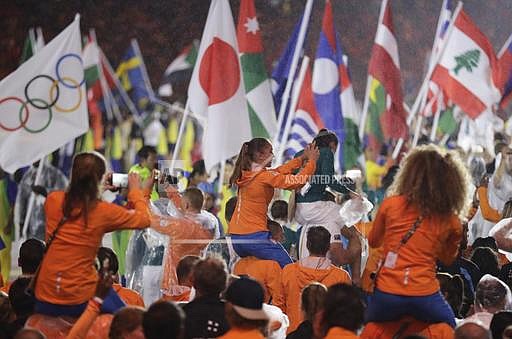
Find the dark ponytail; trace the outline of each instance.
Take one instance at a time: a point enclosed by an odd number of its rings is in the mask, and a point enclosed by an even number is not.
[[[229,182],[231,186],[235,185],[238,180],[241,176],[243,170],[250,170],[252,162],[256,161],[258,153],[263,152],[266,147],[271,147],[271,143],[267,139],[263,138],[253,138],[250,142],[245,142],[242,146],[236,162],[234,170]]]
[[[86,227],[88,222],[88,213],[96,204],[98,200],[99,190],[99,186],[106,170],[105,160],[101,154],[94,152],[86,152],[75,155],[73,161],[70,184],[65,195],[63,206],[63,216],[68,219],[72,220],[82,216]],[[76,211],[73,215],[72,213],[76,208]]]

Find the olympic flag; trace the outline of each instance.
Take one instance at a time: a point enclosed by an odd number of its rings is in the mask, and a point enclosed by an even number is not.
[[[11,173],[38,160],[79,136],[88,131],[87,100],[83,65],[81,55],[81,39],[78,14],[73,22],[39,52],[24,63],[15,71],[0,82],[0,166],[7,172]]]

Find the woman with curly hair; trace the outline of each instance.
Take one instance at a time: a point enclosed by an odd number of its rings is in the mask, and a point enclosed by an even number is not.
[[[433,145],[414,148],[405,158],[378,212],[368,239],[370,246],[376,248],[383,246],[384,256],[375,275],[376,283],[375,291],[369,302],[366,317],[366,322],[380,322],[397,320],[406,315],[412,316],[418,320],[430,323],[445,322],[455,327],[454,313],[441,294],[439,282],[436,278],[436,264],[438,260],[448,266],[456,257],[462,236],[462,227],[460,219],[468,209],[470,201],[468,190],[469,173],[456,153],[445,151]]]

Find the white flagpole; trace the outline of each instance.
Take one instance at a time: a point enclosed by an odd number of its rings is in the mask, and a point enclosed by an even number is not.
[[[189,115],[189,100],[187,99],[186,105],[183,114],[175,146],[172,157],[170,169],[171,173],[174,170],[176,161],[180,150],[181,144],[181,140],[182,140],[186,124],[187,119]]]
[[[512,35],[511,33],[504,44],[500,50],[497,56],[499,58],[503,57],[502,56],[505,52],[512,41]]]
[[[222,201],[222,197],[223,189],[224,184],[223,184],[225,176],[225,171],[226,161],[228,160],[222,160],[220,164],[219,180],[218,187],[218,198],[215,200]],[[221,158],[224,159],[224,157]]]
[[[439,124],[440,116],[441,111],[439,101],[437,104],[437,109],[435,113],[430,136],[430,140],[433,142],[434,142],[436,138],[436,134],[437,130]]]
[[[136,39],[132,39],[131,42],[133,48],[136,54],[137,54],[141,61],[141,67],[143,79],[147,89],[150,95],[150,99],[153,100],[155,97],[150,81],[144,61],[137,41]]]
[[[454,24],[459,13],[462,8],[463,4],[461,1],[459,1],[453,15],[446,33],[445,38],[445,42],[441,47],[440,51],[436,54],[429,64],[429,69],[424,79],[418,95],[411,110],[411,113],[408,118],[407,122],[409,126],[413,122],[414,117],[417,113],[423,96],[426,96],[428,88],[428,82],[429,82],[436,65],[443,54],[447,44],[446,43],[449,39],[453,30]],[[399,151],[400,150],[396,148],[403,146],[404,141],[401,137],[394,150],[393,155],[398,155]]]
[[[283,156],[286,146],[287,141],[290,131],[293,119],[294,119],[297,105],[306,72],[309,66],[310,58],[304,55],[302,62],[300,71],[299,76],[295,84],[291,104],[289,109],[286,123],[284,131],[281,139],[278,145],[279,145],[276,162],[277,167],[282,164]]]
[[[273,141],[275,149],[280,149],[279,136],[284,119],[284,115],[286,108],[290,95],[300,55],[303,49],[304,42],[313,6],[314,0],[307,0],[299,32],[297,43],[295,47],[289,72],[285,88],[282,99],[277,121],[277,132]]]

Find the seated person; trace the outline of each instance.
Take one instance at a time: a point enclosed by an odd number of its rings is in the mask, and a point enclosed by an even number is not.
[[[191,295],[191,290],[193,286],[192,276],[194,267],[200,259],[198,256],[192,255],[188,255],[180,259],[176,268],[176,272],[179,286],[176,286],[176,290],[181,288],[183,293],[171,296],[164,295],[163,300],[169,301],[180,302],[188,302],[195,296]]]

